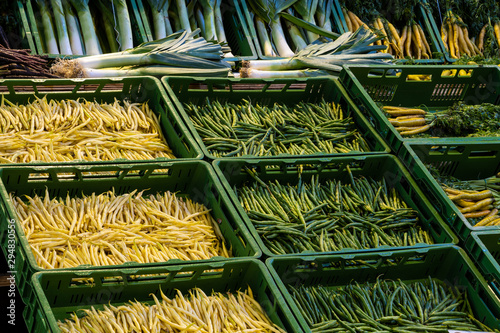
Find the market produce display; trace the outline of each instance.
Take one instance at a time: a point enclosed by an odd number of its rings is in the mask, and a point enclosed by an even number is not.
[[[255,300],[251,289],[239,290],[235,293],[227,293],[213,292],[208,295],[198,288],[192,288],[186,296],[178,291],[175,297],[169,298],[161,292],[160,300],[154,294],[150,294],[154,302],[150,304],[133,301],[117,306],[105,305],[101,311],[94,308],[82,310],[86,314],[81,317],[75,314],[71,314],[71,319],[67,319],[63,322],[59,320],[58,325],[62,332],[87,332],[91,333],[120,331],[125,332],[137,331],[160,332],[223,332],[270,332],[281,333],[286,332],[270,321],[260,304]]]
[[[243,99],[240,104],[223,103],[208,99],[205,105],[184,104],[186,111],[210,153],[217,157],[232,157],[249,155],[258,156],[276,156],[282,154],[298,155],[323,153],[327,154],[370,151],[369,147],[359,132],[355,127],[351,117],[345,114],[339,105],[330,102],[314,103],[301,103],[292,107],[276,103],[270,106],[255,104]]]
[[[206,207],[187,198],[182,198],[169,191],[150,195],[143,195],[143,191],[117,195],[112,191],[80,197],[51,197],[47,191],[44,197],[36,196],[11,197],[24,232],[39,266],[46,269],[74,267],[87,264],[95,266],[118,265],[128,262],[148,263],[165,262],[171,259],[192,260],[207,259],[216,256],[231,257],[230,250],[226,249],[216,223]]]
[[[475,231],[490,233],[500,226],[500,175],[497,158],[500,148],[499,68],[482,64],[500,64],[500,7],[498,1],[454,0],[53,0],[18,0],[0,5],[0,213],[5,219],[0,225],[1,246],[16,290],[26,306],[22,314],[28,332],[302,332],[500,332],[500,303],[497,273],[483,261],[488,247],[477,242]],[[417,141],[431,150],[427,162],[411,144]],[[479,159],[485,164],[460,181]],[[439,67],[445,63],[480,65]]]
[[[162,133],[157,116],[149,107],[147,103],[131,103],[126,101],[120,102],[116,99],[114,103],[100,103],[82,100],[48,100],[44,98],[37,98],[31,103],[24,105],[17,105],[3,99],[0,105],[0,163],[61,162],[78,160],[89,161],[110,161],[122,158],[133,160],[141,160],[154,159],[160,157],[175,158]]]
[[[397,59],[403,59],[405,58],[418,60],[433,59],[435,50],[431,49],[431,36],[419,20],[422,15],[418,13],[423,9],[424,4],[419,1],[409,0],[387,1],[380,0],[374,1],[357,0],[355,1],[340,1],[343,17],[345,20],[348,30],[353,32],[362,27],[370,29],[382,38],[375,43],[378,45],[385,45],[386,49],[378,51],[388,53],[392,55]]]
[[[287,286],[296,304],[313,332],[365,332],[372,331],[395,332],[447,332],[451,330],[470,331],[496,331],[485,325],[472,314],[466,293],[455,287],[451,287],[443,282],[430,278],[424,281],[408,283],[398,280],[377,279],[376,283],[364,283],[352,282],[344,287],[334,288],[319,286]]]
[[[352,177],[350,182],[332,180],[320,181],[315,177],[309,182],[300,181],[297,186],[279,182],[263,182],[251,169],[247,171],[256,179],[255,183],[236,188],[239,201],[266,246],[275,254],[298,253],[309,250],[316,252],[338,251],[345,248],[361,250],[375,248],[383,245],[394,246],[410,246],[420,243],[434,244],[433,238],[419,226],[418,212],[407,206],[395,189],[387,186],[385,180],[376,181],[368,177]]]

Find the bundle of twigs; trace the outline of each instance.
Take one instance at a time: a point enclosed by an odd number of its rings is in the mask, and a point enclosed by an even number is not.
[[[34,77],[39,78],[56,78],[59,77],[49,72],[48,58],[44,56],[34,55],[30,54],[32,50],[18,49],[12,49],[6,48],[0,45],[0,78],[30,78]]]

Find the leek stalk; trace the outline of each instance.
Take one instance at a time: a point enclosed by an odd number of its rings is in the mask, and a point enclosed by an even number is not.
[[[103,0],[98,1],[99,8],[103,17],[103,23],[105,31],[106,38],[109,46],[110,53],[118,52],[119,48],[117,39],[118,39],[115,26],[116,26],[115,19],[112,11]]]
[[[272,57],[277,56],[277,55],[274,50],[270,39],[269,38],[267,31],[266,24],[260,17],[256,16],[255,19],[255,24],[262,49],[265,56]]]
[[[100,50],[99,42],[96,33],[95,28],[91,14],[88,6],[89,0],[67,0],[71,2],[77,13],[81,27],[85,48],[86,54],[90,55],[94,55],[101,54]]]
[[[43,31],[45,39],[45,44],[47,53],[52,54],[59,54],[59,51],[52,23],[51,16],[48,6],[45,0],[36,0],[39,7],[41,19],[43,27]]]
[[[190,26],[189,16],[186,3],[186,0],[175,0],[176,4],[177,11],[177,15],[181,28],[188,32],[188,33],[192,31],[191,27]]]
[[[95,69],[89,68],[85,70],[85,77],[92,78],[112,77],[133,76],[182,76],[205,77],[228,77],[228,69],[206,69],[202,70],[195,68],[169,67],[165,66],[146,66],[127,69],[120,68],[102,69]]]
[[[314,17],[318,4],[318,0],[298,0],[294,5],[294,9],[300,14],[305,21],[315,25],[315,21]],[[309,43],[314,42],[319,36],[311,31],[307,31],[307,36]]]
[[[192,2],[191,0],[187,6],[187,8],[189,15],[189,19],[191,30],[193,30],[193,31],[197,29],[197,25],[195,12],[196,2],[198,0],[193,0]]]
[[[172,34],[173,32],[173,30],[170,22],[168,10],[169,5],[169,1],[167,0],[162,10],[162,14],[164,19],[165,24],[166,34],[167,36]]]
[[[183,28],[179,17],[175,11],[168,11],[169,15],[169,16],[172,20],[174,24],[174,30],[177,31],[184,30]],[[190,27],[189,28],[190,30]]]
[[[299,51],[307,47],[307,43],[305,39],[303,37],[302,33],[298,27],[290,22],[286,20],[285,19],[285,24],[287,29],[288,29],[290,37],[295,47],[295,52]],[[293,15],[291,12],[292,12],[291,8],[288,8],[288,12]]]
[[[327,76],[331,75],[327,72],[322,70],[301,69],[303,70],[290,70],[272,71],[260,70],[249,68],[242,68],[240,71],[240,78],[256,78],[260,79],[281,78],[291,78],[310,77]]]
[[[62,1],[66,21],[66,25],[68,29],[69,38],[71,46],[72,53],[75,55],[81,55],[85,54],[83,42],[77,17],[71,5],[68,1]]]
[[[319,0],[317,9],[316,10],[317,22],[318,26],[326,30],[332,31],[330,16],[332,9],[332,1],[328,0]]]
[[[294,53],[287,44],[280,20],[280,13],[284,11],[298,1],[296,0],[249,0],[249,3],[255,14],[262,20],[268,24],[271,31],[272,40],[279,56],[286,57],[290,57],[294,55]],[[263,31],[261,31],[259,35],[263,35]]]
[[[227,40],[223,24],[223,20],[220,5],[221,7],[221,4],[222,0],[216,0],[214,16],[215,16],[215,27],[217,39],[218,42],[223,42],[227,41]]]
[[[60,53],[66,55],[71,55],[73,54],[68,34],[68,30],[65,17],[62,1],[60,0],[51,0],[52,9],[54,17],[55,26],[56,26],[59,48]]]
[[[195,15],[197,22],[199,29],[200,27],[202,38],[203,36],[206,40],[205,29],[205,23],[202,10],[199,6],[197,6],[195,11]]]
[[[133,38],[130,18],[127,5],[125,0],[111,0],[113,5],[116,10],[117,19],[119,28],[119,36],[120,46],[121,50],[125,50],[133,48]]]
[[[168,11],[168,2],[163,0],[148,0],[151,9],[153,22],[154,32],[154,37],[156,40],[161,39],[167,36],[166,27],[166,22],[164,16],[164,10],[163,6],[166,6]]]
[[[215,24],[215,15],[214,15],[216,4],[216,0],[198,0],[202,7],[203,14],[205,23],[205,37],[207,41],[215,41],[217,40]]]

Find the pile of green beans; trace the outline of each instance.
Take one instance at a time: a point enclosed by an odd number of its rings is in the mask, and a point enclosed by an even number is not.
[[[427,332],[441,332],[446,333],[450,330],[477,331],[494,331],[474,318],[466,293],[447,286],[442,281],[437,281],[429,277],[430,279],[406,284],[400,280],[385,280],[377,279],[376,283],[360,285],[356,282],[337,289],[320,286],[303,286],[295,287],[289,284],[288,288],[297,306],[313,332],[399,332],[404,333]]]
[[[244,99],[240,104],[221,103],[217,100],[211,101],[207,98],[206,104],[198,106],[193,104],[185,104],[185,109],[196,129],[210,153],[217,157],[235,157],[247,155],[260,156],[274,156],[282,154],[298,155],[322,153],[326,154],[347,153],[354,151],[367,152],[371,150],[355,126],[351,117],[345,115],[340,106],[332,102],[310,103],[300,103],[292,107],[276,103],[269,106],[254,104]]]
[[[378,181],[362,176],[355,178],[351,176],[351,181],[347,183],[330,179],[320,182],[318,176],[313,176],[310,182],[299,181],[298,185],[283,184],[276,182],[263,183],[251,170],[247,170],[257,181],[236,189],[240,203],[266,246],[276,255],[309,251],[319,252],[338,251],[344,248],[361,249],[369,249],[385,245],[394,247],[405,246],[412,246],[418,243],[434,244],[432,237],[419,226],[417,211],[408,207],[394,188],[389,188],[384,180]]]

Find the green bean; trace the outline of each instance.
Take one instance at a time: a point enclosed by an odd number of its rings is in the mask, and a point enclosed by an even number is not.
[[[292,285],[287,286],[297,306],[306,319],[307,323],[313,332],[333,332],[337,331],[364,332],[448,332],[448,330],[487,331],[493,331],[474,317],[465,292],[461,292],[457,290],[446,289],[444,283],[429,277],[429,279],[404,284],[402,280],[380,280],[378,277],[375,283],[366,283],[362,285],[354,282],[338,287],[325,287],[320,285],[306,286],[302,284],[297,288]],[[463,304],[465,312],[454,309],[448,306]],[[439,296],[439,302],[436,302],[436,296]],[[432,314],[427,317],[425,313]],[[442,310],[448,308],[447,312]]]
[[[306,182],[300,177],[297,185],[283,184],[277,181],[265,182],[258,177],[255,171],[246,168],[247,173],[256,181],[236,188],[242,206],[259,234],[263,237],[278,243],[286,235],[295,235],[301,240],[294,243],[302,248],[317,249],[322,252],[339,250],[343,248],[362,249],[376,248],[383,245],[392,246],[405,246],[423,242],[429,244],[433,243],[432,237],[418,225],[419,221],[417,213],[414,209],[407,207],[394,188],[388,188],[384,180],[378,181],[365,177],[353,177],[351,172],[348,182],[329,179],[320,182],[318,175],[311,176]],[[290,243],[282,243],[281,247],[291,253],[301,253],[299,249],[291,247]],[[381,205],[374,204],[377,200]],[[280,223],[284,228],[277,227]],[[268,223],[274,220],[278,223]]]
[[[218,137],[235,140],[240,148],[228,154],[215,144],[210,147],[209,152],[216,156],[242,156],[250,154],[256,156],[274,156],[282,154],[291,154],[344,153],[354,151],[366,152],[371,150],[367,143],[355,127],[354,123],[351,118],[343,113],[341,109],[330,102],[310,103],[302,102],[290,107],[276,103],[268,106],[262,105],[255,105],[246,100],[242,100],[240,104],[223,103],[207,100],[204,105],[185,104],[185,109],[189,116],[194,127],[202,139]]]

